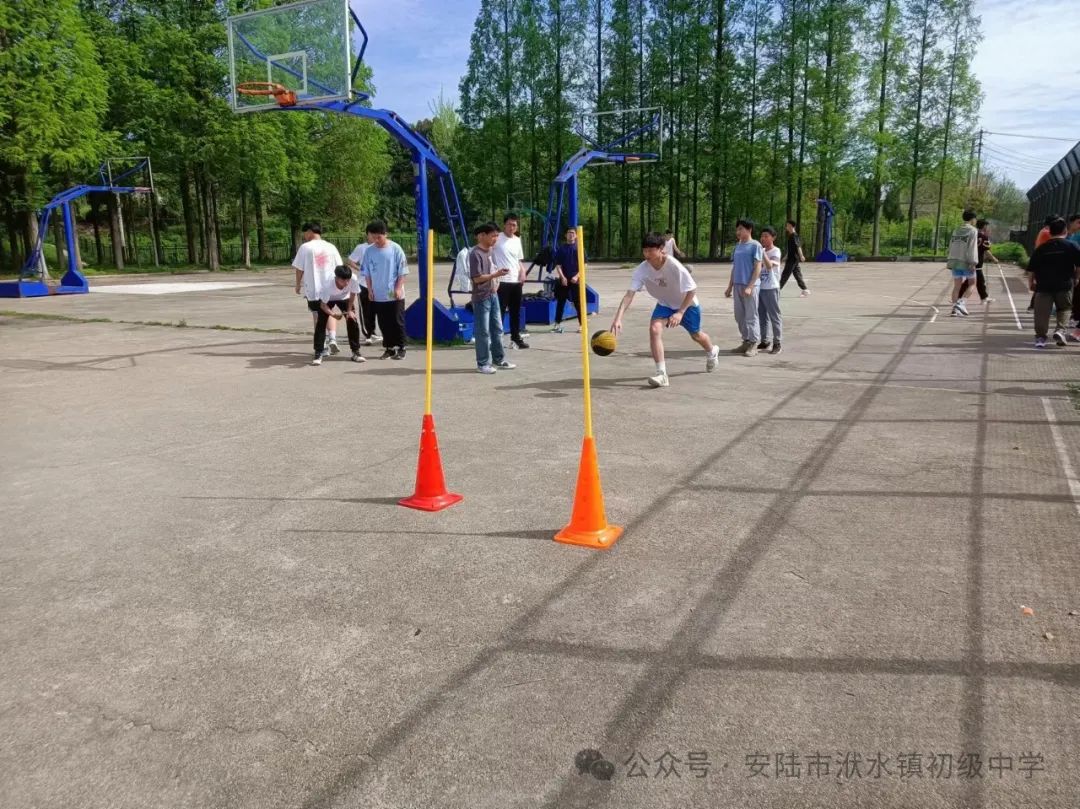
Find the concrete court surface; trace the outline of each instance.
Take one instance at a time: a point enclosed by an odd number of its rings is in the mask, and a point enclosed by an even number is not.
[[[222,280],[271,284],[159,295],[115,294],[0,302],[0,309],[89,319],[186,321],[187,328],[0,317],[0,527],[0,807],[11,809],[358,807],[483,809],[589,807],[989,807],[1076,808],[1080,796],[1080,551],[1080,421],[1065,386],[1079,377],[1080,347],[1034,351],[1025,294],[1014,267],[1005,272],[1024,326],[1018,331],[1002,277],[991,270],[992,304],[963,320],[947,317],[947,272],[935,264],[808,266],[812,298],[784,290],[785,353],[748,359],[725,354],[713,375],[681,329],[667,333],[672,388],[650,391],[645,295],[636,300],[616,355],[593,359],[595,423],[608,515],[627,532],[610,552],[593,552],[550,541],[569,516],[582,428],[578,335],[533,332],[533,349],[508,355],[521,366],[488,379],[475,374],[471,348],[436,353],[435,411],[447,479],[466,501],[440,514],[413,513],[394,504],[412,491],[422,407],[422,355],[356,366],[340,358],[309,368],[309,321],[287,271],[221,275]],[[707,329],[725,350],[737,342],[723,266],[697,265]],[[629,271],[608,265],[591,273],[604,305],[593,327],[607,326]],[[295,330],[296,334],[200,329],[214,324]],[[96,280],[99,285],[162,282],[156,278]]]

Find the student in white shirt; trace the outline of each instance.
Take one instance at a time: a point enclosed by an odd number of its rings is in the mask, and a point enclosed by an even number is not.
[[[296,272],[295,283],[295,294],[303,294],[313,318],[313,323],[317,321],[320,307],[319,295],[322,283],[332,278],[336,267],[343,264],[340,254],[334,245],[321,238],[322,229],[318,222],[309,222],[302,225],[303,242],[298,250],[292,264]],[[336,322],[331,322],[326,333],[327,342],[322,351],[324,357],[328,353],[336,354],[339,350],[336,339]]]
[[[664,249],[665,254],[672,258],[685,259],[686,255],[677,245],[673,230],[668,229],[664,235],[665,240]]]
[[[323,358],[322,348],[327,324],[345,317],[350,347],[352,352],[351,361],[360,363],[365,361],[360,352],[360,331],[358,323],[357,299],[360,288],[355,274],[345,264],[335,268],[333,276],[323,281],[319,289],[319,309],[316,315],[316,323],[314,341],[315,355],[311,365],[321,365]]]
[[[523,338],[521,318],[523,287],[525,276],[524,255],[521,241],[517,234],[519,226],[518,217],[511,213],[504,217],[503,229],[491,251],[492,266],[496,271],[504,269],[510,271],[500,279],[498,294],[501,310],[504,314],[509,311],[511,338],[510,348],[527,349],[531,346]]]
[[[760,243],[764,253],[760,282],[758,312],[761,340],[757,347],[760,351],[771,348],[770,354],[781,354],[782,326],[782,319],[780,307],[780,286],[782,269],[781,250],[775,246],[776,231],[771,227],[764,227],[760,233]]]
[[[707,355],[706,370],[710,372],[717,368],[719,350],[701,329],[701,310],[696,294],[697,284],[681,262],[665,254],[663,237],[657,233],[650,233],[643,238],[643,253],[645,260],[634,270],[629,289],[620,303],[610,329],[617,335],[622,329],[622,316],[629,307],[636,293],[644,289],[657,301],[650,322],[650,346],[657,373],[648,379],[648,384],[653,388],[669,387],[662,334],[665,328],[682,326]]]
[[[345,262],[348,267],[358,274],[360,325],[363,337],[363,345],[373,345],[376,329],[376,312],[368,290],[366,277],[361,274],[361,263],[365,252],[374,239],[373,234],[367,234],[366,241],[358,243],[348,257]]]

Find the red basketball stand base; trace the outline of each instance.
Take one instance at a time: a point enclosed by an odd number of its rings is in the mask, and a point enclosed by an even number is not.
[[[423,417],[415,490],[413,495],[399,501],[399,505],[409,508],[431,512],[440,511],[462,501],[464,496],[447,491],[433,418],[429,413]]]

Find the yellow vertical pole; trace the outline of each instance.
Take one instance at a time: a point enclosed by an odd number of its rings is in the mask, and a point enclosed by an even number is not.
[[[427,280],[426,303],[426,370],[425,393],[425,415],[432,415],[432,376],[433,354],[433,309],[434,287],[434,266],[435,234],[433,229],[429,229],[427,235]]]
[[[584,248],[584,234],[583,227],[578,225],[576,230],[577,234],[577,250],[579,287],[578,304],[578,310],[581,315],[581,338],[583,373],[585,437],[590,439],[593,437],[591,397],[588,321],[586,302],[586,272]]]

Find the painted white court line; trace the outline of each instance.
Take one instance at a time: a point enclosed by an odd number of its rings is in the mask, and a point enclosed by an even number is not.
[[[226,282],[166,282],[139,284],[123,284],[92,286],[91,293],[147,295],[154,295],[201,292],[249,287],[270,286],[272,282]]]
[[[1024,330],[1016,308],[1015,303],[1002,268],[999,266],[999,270],[1005,291],[1008,297],[1011,308],[1015,318],[1018,330]]]
[[[939,315],[939,310],[937,306],[930,305],[930,307],[934,313],[928,323],[934,323]]]
[[[1080,517],[1080,481],[1077,480],[1067,452],[1067,448],[1052,408],[1050,399],[1045,397],[1041,399],[1047,418],[1053,439],[1070,492],[1076,512]]]

